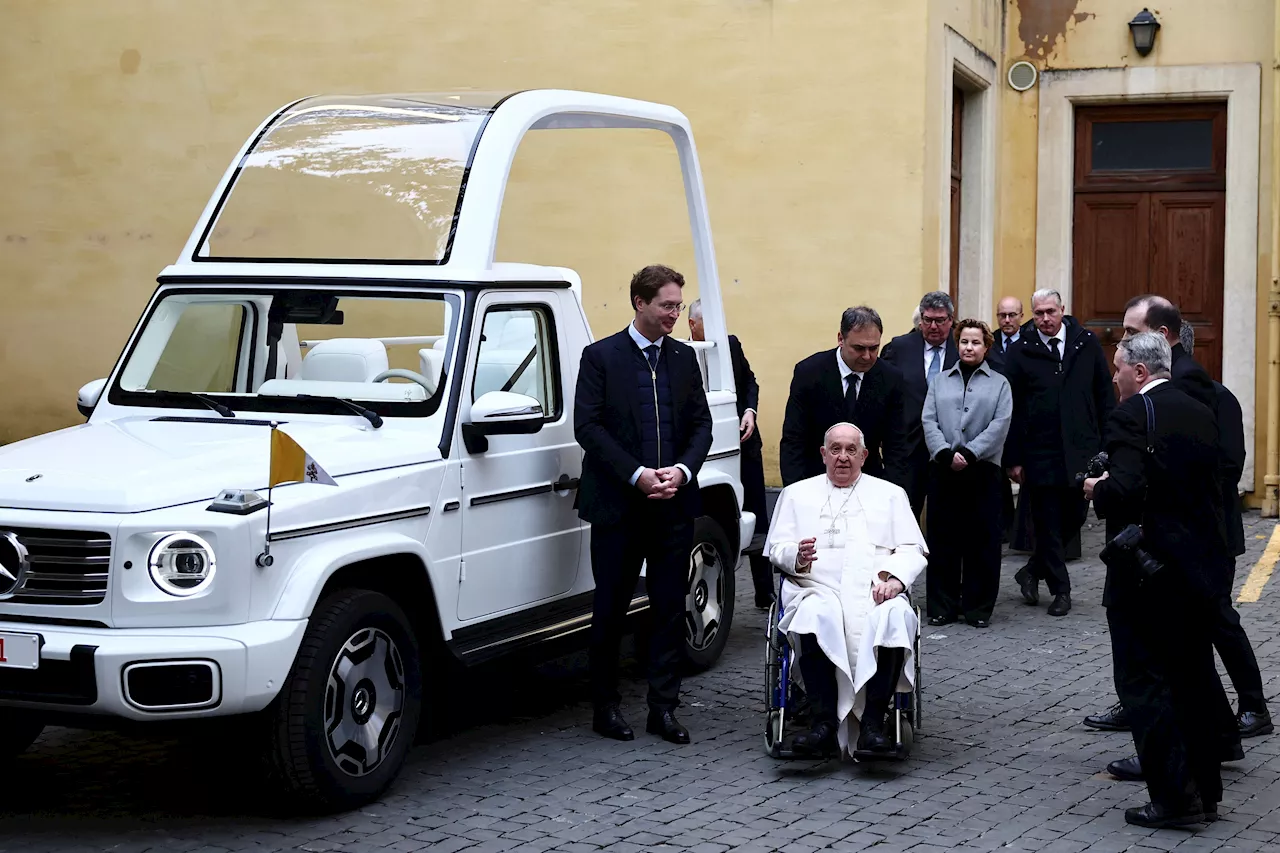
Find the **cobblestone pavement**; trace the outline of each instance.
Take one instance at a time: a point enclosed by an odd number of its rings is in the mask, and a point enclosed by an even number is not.
[[[695,743],[680,748],[643,733],[629,745],[604,740],[591,733],[583,654],[534,665],[506,665],[472,674],[457,692],[469,699],[451,707],[441,735],[417,748],[399,782],[383,800],[359,812],[305,820],[275,815],[270,794],[256,789],[252,763],[231,738],[141,740],[114,734],[52,730],[0,780],[0,851],[342,851],[405,850],[472,851],[811,850],[940,851],[1044,850],[1048,853],[1115,853],[1126,850],[1280,850],[1280,735],[1246,741],[1246,760],[1223,767],[1227,788],[1222,820],[1197,831],[1148,831],[1125,826],[1122,808],[1146,801],[1144,786],[1112,780],[1104,771],[1106,761],[1132,753],[1128,735],[1095,733],[1080,726],[1081,717],[1113,702],[1108,643],[1100,601],[1102,569],[1094,557],[1072,563],[1075,610],[1060,620],[1020,603],[1011,575],[1025,558],[1007,556],[1000,599],[991,629],[925,629],[925,726],[911,761],[882,767],[776,762],[763,754],[762,614],[751,606],[745,564],[738,573],[737,613],[726,655],[713,671],[686,680],[682,714]],[[1271,581],[1258,604],[1240,606],[1274,706],[1280,711],[1280,581]],[[1274,524],[1246,516],[1250,553],[1240,560],[1238,586],[1261,553]],[[643,725],[642,684],[632,678],[624,711],[639,731]],[[1085,533],[1085,555],[1097,554],[1102,534],[1096,528]]]

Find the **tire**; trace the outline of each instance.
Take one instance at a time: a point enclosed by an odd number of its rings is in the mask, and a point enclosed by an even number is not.
[[[728,538],[720,525],[709,516],[696,518],[687,579],[685,617],[685,657],[689,668],[694,671],[702,671],[714,665],[720,657],[728,640],[734,609],[736,559],[732,556]]]
[[[0,762],[4,762],[26,751],[40,735],[45,727],[43,721],[36,717],[15,710],[0,709]]]
[[[422,711],[421,667],[418,642],[404,612],[387,595],[365,590],[348,589],[335,592],[316,606],[284,687],[268,711],[271,767],[277,779],[298,807],[325,811],[348,810],[374,800],[393,783],[414,741]]]

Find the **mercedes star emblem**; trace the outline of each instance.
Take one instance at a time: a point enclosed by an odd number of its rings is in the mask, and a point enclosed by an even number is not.
[[[0,531],[0,600],[10,597],[20,588],[28,567],[28,552],[16,535],[8,531]]]

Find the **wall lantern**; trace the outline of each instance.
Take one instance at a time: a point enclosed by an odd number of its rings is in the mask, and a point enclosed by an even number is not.
[[[1134,46],[1138,54],[1144,57],[1148,55],[1153,48],[1157,33],[1161,26],[1159,22],[1149,10],[1145,8],[1128,23],[1130,29]]]

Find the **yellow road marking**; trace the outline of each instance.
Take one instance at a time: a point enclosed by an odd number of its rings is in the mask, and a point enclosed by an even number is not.
[[[1263,554],[1250,572],[1242,589],[1237,599],[1237,603],[1253,603],[1259,600],[1265,585],[1269,580],[1280,557],[1280,524],[1273,529],[1272,534]]]

